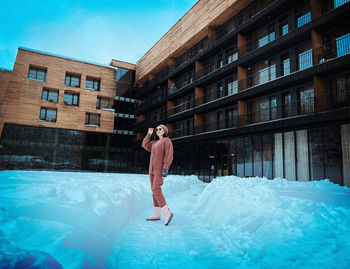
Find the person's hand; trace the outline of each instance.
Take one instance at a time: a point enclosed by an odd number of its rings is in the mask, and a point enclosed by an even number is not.
[[[154,128],[149,128],[148,130],[148,134],[152,134],[154,130]]]

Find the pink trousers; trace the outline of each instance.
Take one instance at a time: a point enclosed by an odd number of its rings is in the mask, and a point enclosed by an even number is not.
[[[167,204],[163,195],[161,187],[163,184],[163,178],[159,175],[149,174],[150,178],[151,187],[153,195],[153,199],[154,207],[162,207]]]

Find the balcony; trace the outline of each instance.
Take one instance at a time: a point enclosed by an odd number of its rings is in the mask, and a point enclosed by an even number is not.
[[[174,106],[173,107],[172,109],[168,110],[168,117],[170,117],[177,114],[188,110],[192,108],[193,108],[194,100],[195,99],[191,99],[187,101]]]
[[[347,89],[334,90],[327,94],[318,96],[306,97],[300,97],[295,101],[283,104],[270,106],[270,107],[254,111],[241,115],[234,114],[234,116],[227,119],[215,120],[194,126],[193,129],[182,130],[184,129],[175,130],[169,134],[171,138],[179,138],[187,136],[194,136],[207,134],[211,136],[214,132],[227,130],[240,129],[251,126],[252,126],[251,132],[255,130],[253,126],[264,124],[277,126],[278,121],[290,119],[294,121],[294,124],[301,124],[301,122],[309,123],[318,120],[324,121],[329,113],[329,120],[337,120],[339,116],[348,117],[340,111],[346,108],[349,114],[350,106],[350,88],[345,88]],[[307,118],[311,115],[311,119]],[[229,134],[233,134],[230,130]],[[305,118],[305,121],[300,120]]]

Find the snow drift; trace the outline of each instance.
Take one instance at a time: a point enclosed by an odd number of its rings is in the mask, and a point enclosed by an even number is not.
[[[14,268],[24,264],[29,268],[143,268],[147,267],[170,268],[241,268],[350,268],[350,189],[333,184],[327,180],[311,182],[292,182],[280,179],[221,177],[208,184],[201,182],[194,176],[170,176],[166,179],[163,190],[170,207],[175,216],[170,226],[166,227],[160,222],[151,223],[144,221],[152,212],[152,199],[148,175],[96,173],[29,171],[1,171],[0,176],[0,267]]]

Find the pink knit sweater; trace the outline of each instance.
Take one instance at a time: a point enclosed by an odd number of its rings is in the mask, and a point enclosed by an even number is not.
[[[154,141],[150,141],[151,134],[147,133],[146,137],[143,139],[142,146],[147,151],[151,152],[149,168],[149,174],[161,175],[161,171],[162,169],[166,169],[168,171],[173,159],[173,146],[171,141],[168,137],[164,138],[161,140]]]

